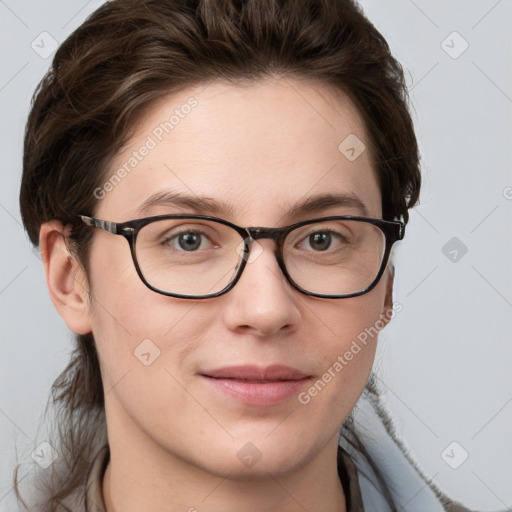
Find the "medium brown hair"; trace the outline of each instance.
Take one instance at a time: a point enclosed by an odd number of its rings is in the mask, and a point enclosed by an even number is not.
[[[131,136],[137,120],[160,98],[193,86],[215,80],[254,81],[277,75],[315,81],[329,85],[348,94],[362,116],[369,139],[372,157],[382,196],[383,218],[408,220],[408,209],[417,202],[420,188],[419,153],[408,106],[406,87],[402,68],[392,55],[384,39],[353,0],[113,0],[103,5],[66,39],[55,54],[51,68],[37,87],[26,127],[20,200],[22,219],[31,241],[37,246],[41,223],[56,219],[71,227],[69,239],[88,276],[88,254],[92,231],[77,221],[76,214],[93,215],[98,201],[92,192],[104,182],[111,161]],[[105,441],[104,394],[93,335],[89,334],[76,336],[76,345],[69,364],[52,386],[51,403],[58,408],[58,449],[66,466],[48,487],[41,511],[58,510],[73,491],[84,483],[94,447]]]

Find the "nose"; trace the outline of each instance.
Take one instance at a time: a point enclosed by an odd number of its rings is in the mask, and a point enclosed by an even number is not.
[[[273,335],[293,332],[298,326],[300,319],[300,311],[297,305],[299,292],[292,288],[281,271],[274,254],[275,246],[271,240],[261,240],[252,244],[250,256],[239,280],[232,290],[225,295],[226,305],[223,311],[224,320],[229,329],[238,333],[250,334],[261,337],[269,337]]]

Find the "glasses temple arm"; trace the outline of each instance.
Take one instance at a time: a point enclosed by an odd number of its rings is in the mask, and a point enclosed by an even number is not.
[[[85,224],[91,227],[95,227],[103,230],[113,234],[118,234],[118,227],[117,223],[94,218],[89,216],[79,215],[79,216]]]

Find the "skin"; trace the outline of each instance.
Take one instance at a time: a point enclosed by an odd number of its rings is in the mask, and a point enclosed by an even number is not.
[[[275,259],[272,240],[259,240],[263,252],[247,267],[236,287],[221,297],[198,301],[173,298],[150,291],[137,276],[126,239],[96,229],[90,255],[90,283],[66,246],[64,227],[53,221],[42,225],[40,239],[50,297],[69,328],[77,333],[93,332],[100,358],[111,459],[102,484],[107,512],[207,510],[211,512],[252,511],[345,510],[345,499],[336,468],[337,432],[363,391],[375,357],[376,339],[371,340],[306,406],[293,397],[273,406],[249,406],[213,389],[197,376],[198,370],[245,364],[286,364],[312,376],[313,383],[344,353],[362,330],[375,324],[391,307],[393,276],[389,268],[375,289],[360,297],[338,300],[307,297],[291,287],[283,277]],[[98,203],[95,217],[119,223],[139,217],[178,212],[211,213],[162,205],[137,215],[137,207],[154,192],[168,190],[215,199],[230,205],[230,212],[212,213],[240,225],[274,227],[325,215],[362,214],[355,206],[333,206],[311,213],[290,216],[291,208],[307,198],[332,192],[355,195],[364,203],[370,217],[381,218],[381,195],[368,149],[351,163],[337,147],[351,133],[370,146],[360,116],[348,97],[325,86],[287,78],[275,78],[241,86],[216,81],[163,99],[146,114],[126,148],[111,164],[113,174],[164,120],[192,96],[199,104],[116,186]],[[148,337],[160,349],[160,357],[146,367],[133,355],[137,346]],[[236,453],[250,441],[261,452],[261,459],[250,468],[240,462]]]

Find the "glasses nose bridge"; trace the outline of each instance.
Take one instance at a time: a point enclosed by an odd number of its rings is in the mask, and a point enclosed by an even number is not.
[[[282,238],[285,230],[281,228],[276,228],[254,227],[250,227],[245,229],[249,235],[251,239],[255,240],[266,239],[270,239],[275,241],[278,245]]]
[[[282,244],[285,234],[286,228],[276,228],[254,227],[250,227],[245,230],[249,236],[246,242],[249,248],[253,240],[254,241],[265,239],[269,239],[274,241],[275,245],[274,253],[277,258],[279,264],[282,264],[280,255]]]
[[[274,240],[275,246],[273,253],[279,267],[284,276],[289,280],[287,272],[283,261],[282,250],[283,241],[287,233],[287,228],[276,228],[254,227],[249,227],[244,229],[245,233],[249,236],[244,239],[245,249],[247,252],[243,259],[247,261],[244,263],[251,262],[251,256],[249,256],[249,251],[251,251],[251,246],[253,241],[265,239]],[[257,252],[262,251],[261,247]]]

